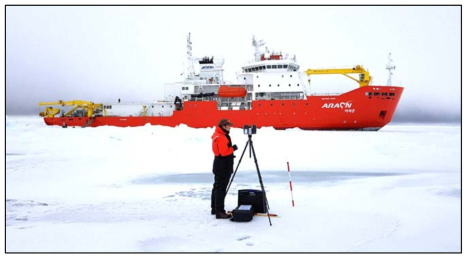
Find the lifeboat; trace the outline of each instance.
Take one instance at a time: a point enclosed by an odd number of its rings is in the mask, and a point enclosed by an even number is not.
[[[218,91],[218,95],[221,97],[228,97],[232,98],[239,97],[245,97],[247,93],[246,89],[243,87],[237,87],[221,86]]]

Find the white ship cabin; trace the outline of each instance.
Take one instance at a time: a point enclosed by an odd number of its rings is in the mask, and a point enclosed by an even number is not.
[[[291,59],[288,54],[284,56],[281,52],[277,53],[273,52],[270,53],[266,46],[264,53],[259,49],[266,44],[262,39],[258,41],[253,37],[252,45],[255,49],[254,60],[242,67],[242,72],[237,74],[237,83],[247,86],[251,100],[275,100],[298,99],[306,99],[305,91],[306,87],[302,80],[301,74],[299,71],[300,66],[296,61],[295,55]]]
[[[170,100],[174,97],[180,97],[183,101],[200,100],[212,100],[217,93],[220,85],[224,84],[223,71],[224,71],[222,67],[224,63],[224,59],[220,58],[208,57],[199,58],[189,57],[188,59],[189,64],[185,73],[185,78],[183,82],[165,84],[165,91]],[[195,61],[196,63],[196,69],[195,66]]]
[[[96,115],[100,116],[111,117],[115,116],[122,117],[164,116],[171,116],[176,108],[175,104],[171,102],[158,101],[156,102],[107,102],[103,103],[103,110]]]
[[[183,101],[198,100],[210,100],[214,98],[213,96],[218,92],[219,85],[224,84],[223,72],[224,58],[215,57],[208,57],[206,56],[202,58],[193,57],[192,52],[191,34],[189,34],[187,38],[187,64],[184,77],[185,77],[184,81],[179,83],[170,83],[165,85],[165,91],[168,98],[173,99],[177,97]]]
[[[296,63],[294,59],[283,59],[282,53],[276,54],[269,54],[267,53],[260,56],[259,60],[250,63],[247,65],[242,67],[242,72],[237,75],[237,79],[238,83],[247,86],[249,91],[252,96],[252,100],[266,100],[305,99],[305,87],[299,72],[300,65]]]

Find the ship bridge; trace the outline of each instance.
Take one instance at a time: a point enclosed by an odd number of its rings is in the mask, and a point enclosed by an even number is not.
[[[254,60],[243,66],[241,72],[237,74],[237,83],[248,87],[248,94],[251,100],[282,100],[286,99],[291,100],[302,99],[306,99],[306,85],[299,71],[300,67],[294,55],[291,59],[288,54],[284,55],[280,52],[269,52],[268,47],[261,53],[260,48],[265,44],[263,40],[257,41],[254,36],[253,41],[253,45],[255,48]]]
[[[299,70],[300,66],[296,63],[294,61],[286,60],[263,60],[265,61],[256,62],[242,67],[242,71],[245,73],[258,72],[268,72],[266,73],[275,72],[295,72]]]

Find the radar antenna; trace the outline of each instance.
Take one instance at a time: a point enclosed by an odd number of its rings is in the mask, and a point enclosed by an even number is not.
[[[386,68],[389,72],[389,75],[388,80],[386,85],[389,86],[391,86],[392,82],[392,74],[393,76],[392,70],[395,70],[396,66],[392,65],[391,53],[389,53],[388,62],[387,66],[386,64]]]

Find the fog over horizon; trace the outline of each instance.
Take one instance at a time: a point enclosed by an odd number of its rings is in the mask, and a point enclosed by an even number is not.
[[[186,58],[186,39],[190,32],[193,44],[193,57],[211,56],[224,57],[225,81],[235,81],[235,75],[246,62],[253,59],[252,36],[265,41],[269,50],[296,56],[302,71],[312,68],[337,68],[363,65],[373,77],[372,85],[386,85],[389,72],[385,69],[389,52],[396,67],[391,84],[405,88],[392,122],[437,122],[450,123],[461,122],[462,104],[462,41],[461,6],[249,6],[6,6],[6,115],[37,115],[41,110],[37,103],[64,100],[84,100],[98,103],[114,101],[157,101],[165,98],[164,83],[181,82]],[[340,75],[311,76],[311,91],[322,93],[341,93],[356,88],[356,83]]]

